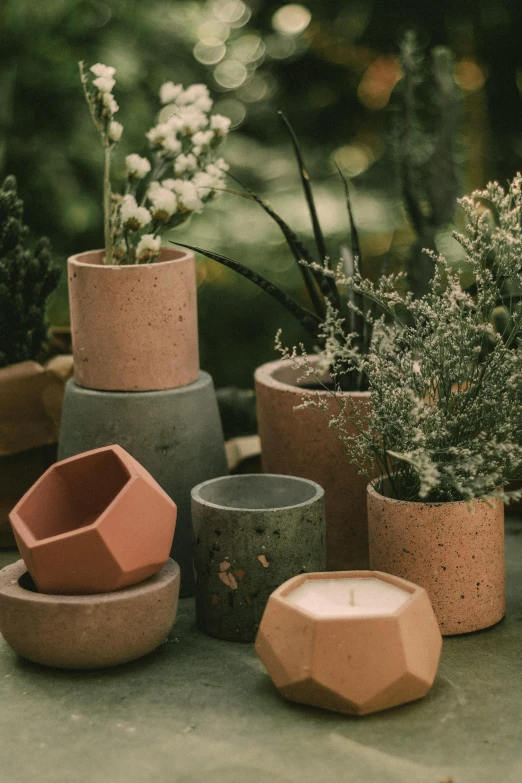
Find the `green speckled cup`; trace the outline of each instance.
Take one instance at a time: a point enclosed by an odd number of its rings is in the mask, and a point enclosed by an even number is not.
[[[198,628],[211,636],[231,641],[254,642],[269,595],[288,579],[300,573],[323,571],[326,567],[324,492],[322,487],[310,480],[291,476],[268,474],[250,474],[222,477],[204,482],[192,489],[192,516],[196,541],[194,555],[196,578],[196,614]]]

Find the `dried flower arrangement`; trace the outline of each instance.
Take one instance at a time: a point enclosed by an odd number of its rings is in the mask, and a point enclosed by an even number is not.
[[[92,66],[88,74],[80,62],[80,77],[93,122],[100,134],[104,149],[104,228],[106,264],[139,264],[155,262],[160,252],[162,233],[183,223],[194,213],[201,212],[205,204],[214,198],[223,187],[223,179],[228,166],[217,153],[228,132],[231,120],[219,114],[211,114],[213,103],[205,84],[193,84],[186,89],[169,81],[160,87],[160,100],[163,105],[160,122],[146,133],[150,150],[147,158],[134,153],[126,156],[126,181],[124,194],[112,193],[110,174],[112,152],[123,134],[123,125],[113,118],[119,107],[113,95],[115,68],[99,63]]]
[[[372,400],[372,414],[364,419],[346,397],[333,390],[339,405],[339,414],[328,418],[350,457],[371,480],[376,467],[387,480],[378,490],[399,500],[442,502],[498,497],[505,502],[522,495],[519,491],[504,491],[503,487],[520,475],[522,464],[522,253],[522,175],[516,175],[507,192],[496,183],[459,201],[468,219],[464,234],[456,233],[474,277],[474,285],[464,289],[458,272],[440,255],[431,254],[436,271],[427,294],[415,300],[411,293],[398,294],[402,275],[382,276],[376,285],[362,277],[357,267],[353,275],[336,274],[336,283],[377,308],[375,318],[367,307],[358,314],[370,322],[374,335],[366,355],[357,351],[356,334],[345,335],[339,314],[332,310],[326,324],[328,357],[337,373],[349,366],[366,377]],[[298,350],[286,352],[308,375],[317,376],[316,367]],[[325,400],[305,396],[303,405],[327,412]]]

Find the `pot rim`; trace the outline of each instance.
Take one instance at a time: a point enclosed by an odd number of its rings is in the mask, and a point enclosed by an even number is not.
[[[280,359],[274,361],[265,363],[257,367],[254,374],[255,382],[272,389],[295,394],[305,394],[311,396],[324,396],[332,394],[327,390],[313,390],[307,389],[298,385],[277,380],[273,375],[278,369],[291,368],[297,369],[292,359]],[[342,391],[337,393],[342,396],[347,396],[362,400],[369,400],[371,395],[371,391]],[[312,356],[308,359],[313,363],[317,362],[319,357]]]
[[[85,594],[56,594],[35,592],[24,588],[19,583],[20,578],[29,573],[25,562],[21,559],[3,568],[0,572],[0,599],[11,601],[15,600],[28,604],[42,604],[58,606],[74,606],[81,608],[106,605],[108,603],[117,603],[132,600],[171,582],[180,581],[180,568],[177,562],[169,558],[166,564],[154,574],[142,582],[110,592]]]
[[[392,498],[382,494],[375,489],[375,484],[383,479],[388,478],[385,476],[379,476],[367,484],[367,493],[368,497],[380,498],[392,504],[399,504],[420,507],[430,507],[437,508],[451,506],[466,506],[470,503],[477,504],[489,504],[487,500],[483,498],[477,498],[470,501],[463,500],[457,501],[443,501],[435,502],[413,501]],[[495,498],[490,501],[496,504],[500,503],[504,505],[499,498]]]
[[[272,593],[269,600],[274,600],[301,612],[307,616],[311,616],[320,621],[337,621],[368,620],[397,617],[416,600],[426,592],[425,588],[404,578],[381,571],[369,569],[359,570],[313,572],[298,574],[285,582]],[[410,594],[409,598],[393,612],[382,614],[371,613],[354,615],[353,617],[344,615],[324,617],[295,604],[290,604],[287,600],[288,595],[306,581],[316,581],[330,579],[348,579],[350,578],[374,578],[400,588]]]
[[[92,263],[81,259],[86,258],[90,258],[94,256],[101,257],[104,252],[104,248],[100,249],[81,252],[73,255],[68,258],[68,265],[78,267],[103,270],[134,270],[153,269],[161,266],[194,260],[194,255],[191,251],[183,250],[167,247],[162,247],[160,253],[160,260],[148,264],[114,265],[107,265],[100,263]],[[163,255],[172,254],[173,257],[161,259]]]
[[[312,504],[324,497],[325,492],[322,486],[312,480],[301,477],[283,474],[263,473],[254,473],[252,474],[240,474],[217,477],[202,482],[194,487],[191,492],[191,496],[192,500],[202,506],[221,510],[233,513],[251,512],[255,514],[260,514],[304,507]],[[299,483],[313,487],[315,491],[313,496],[302,502],[295,504],[265,508],[248,508],[218,504],[206,500],[201,496],[200,492],[204,487],[221,482],[248,480],[253,477],[260,478],[272,478],[292,480]]]

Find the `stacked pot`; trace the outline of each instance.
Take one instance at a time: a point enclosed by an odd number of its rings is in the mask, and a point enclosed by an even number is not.
[[[11,512],[10,519],[23,560],[0,571],[0,630],[11,647],[24,657],[41,664],[64,668],[97,668],[119,664],[143,656],[164,641],[175,619],[180,577],[178,565],[169,558],[176,521],[176,505],[139,463],[118,445],[88,452],[55,464],[38,480]]]
[[[108,266],[103,263],[104,251],[88,252],[71,257],[68,262],[68,276],[75,377],[67,384],[62,415],[59,451],[60,459],[115,443],[122,446],[143,465],[178,506],[178,519],[172,554],[181,567],[181,595],[191,595],[194,588],[192,561],[193,536],[190,507],[190,491],[197,483],[228,473],[222,428],[212,378],[199,367],[195,260],[193,254],[172,249],[163,249],[156,264]]]

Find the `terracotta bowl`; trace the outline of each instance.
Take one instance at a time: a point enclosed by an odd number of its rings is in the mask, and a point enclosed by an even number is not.
[[[83,453],[55,464],[35,483],[9,515],[20,552],[39,591],[44,593],[65,594],[102,593],[139,583],[156,572],[168,561],[176,522],[177,506],[143,467],[120,446],[114,445]]]
[[[261,622],[255,646],[257,651],[280,694],[289,700],[349,714],[361,715],[396,706],[425,696],[434,681],[442,647],[442,639],[430,601],[425,590],[403,579],[375,571],[348,571],[306,574],[301,574],[287,581],[271,595]],[[405,602],[393,611],[352,615],[320,616],[312,610],[292,603],[289,596],[307,580],[342,580],[349,578],[374,578],[399,588],[410,595]]]
[[[69,669],[93,669],[113,666],[134,660],[149,653],[165,640],[172,627],[176,616],[180,579],[179,565],[171,560],[156,574],[140,584],[107,594],[72,596],[42,594],[37,592],[24,563],[20,560],[0,571],[0,630],[6,641],[20,656],[34,662],[48,666]]]

